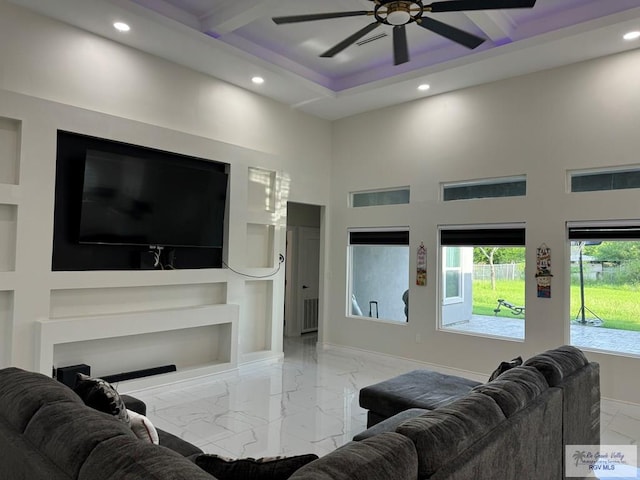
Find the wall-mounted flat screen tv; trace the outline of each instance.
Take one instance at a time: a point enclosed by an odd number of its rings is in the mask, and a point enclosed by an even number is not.
[[[143,245],[149,246],[222,248],[224,239],[224,222],[227,194],[228,174],[220,169],[220,164],[191,158],[145,158],[95,150],[86,150],[79,231],[79,242],[90,244]]]

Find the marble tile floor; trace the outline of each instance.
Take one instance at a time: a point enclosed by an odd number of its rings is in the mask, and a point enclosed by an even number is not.
[[[425,368],[421,363],[374,354],[340,349],[316,350],[317,337],[313,334],[285,340],[285,359],[281,361],[241,368],[238,372],[217,375],[172,385],[130,392],[147,403],[149,419],[157,426],[197,445],[206,452],[233,457],[255,457],[315,453],[322,456],[349,441],[357,433],[366,428],[366,412],[358,406],[358,393],[360,388],[415,368]],[[602,444],[638,444],[640,440],[640,406],[602,400]]]

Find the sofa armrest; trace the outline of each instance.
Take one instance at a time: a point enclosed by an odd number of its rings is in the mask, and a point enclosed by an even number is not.
[[[201,449],[177,436],[156,427],[158,434],[160,446],[161,445],[168,448],[186,457],[196,454],[200,454],[204,453]],[[141,400],[129,395],[121,395],[127,409],[146,416],[146,404]]]
[[[168,448],[180,454],[185,457],[188,457],[192,455],[205,453],[201,449],[175,435],[157,428],[160,445]]]
[[[123,394],[125,395],[119,395],[124,402],[127,409],[135,412],[141,415],[146,415],[146,405],[143,401],[129,395]]]

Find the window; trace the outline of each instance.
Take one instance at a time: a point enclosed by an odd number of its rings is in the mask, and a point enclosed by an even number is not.
[[[440,326],[443,330],[524,340],[525,302],[525,229],[520,226],[505,225],[494,227],[456,228],[441,228],[440,233],[441,262],[442,270],[440,286],[441,298]]]
[[[620,169],[603,171],[575,172],[570,172],[570,184],[571,192],[584,192],[614,190],[640,188],[640,168],[628,168],[626,169]]]
[[[349,257],[349,283],[347,315],[374,318],[399,322],[408,322],[409,251],[409,233],[407,229],[350,230],[348,251]]]
[[[449,303],[460,302],[463,300],[462,291],[462,266],[461,261],[462,253],[462,249],[457,247],[443,247],[443,254],[444,277],[443,288],[443,299],[444,303]]]
[[[640,355],[640,307],[638,303],[638,292],[640,288],[640,225],[603,224],[568,224],[568,237],[571,248],[570,277],[570,343],[581,348]]]
[[[410,191],[409,187],[401,187],[403,188],[386,189],[357,192],[351,192],[351,207],[361,207],[386,205],[409,204],[410,198]]]
[[[526,176],[516,176],[518,177],[499,178],[489,179],[472,182],[456,182],[443,184],[443,200],[448,201],[470,199],[522,196],[526,195]]]

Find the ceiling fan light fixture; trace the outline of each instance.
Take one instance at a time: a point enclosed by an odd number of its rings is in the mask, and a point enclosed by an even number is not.
[[[386,13],[382,14],[386,22],[391,25],[396,26],[405,25],[410,22],[412,18],[410,11],[413,2],[398,1],[396,2],[389,2],[386,6]],[[382,13],[376,10],[378,14]]]
[[[399,11],[394,11],[389,13],[386,18],[387,22],[392,25],[397,26],[406,24],[410,21],[411,17],[408,11],[403,11],[397,10]]]

